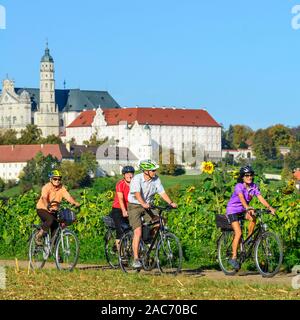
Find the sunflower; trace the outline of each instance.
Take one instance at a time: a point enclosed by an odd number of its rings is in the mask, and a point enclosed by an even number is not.
[[[212,174],[214,171],[214,166],[212,162],[208,161],[209,162],[202,162],[201,167],[201,171],[205,173]]]

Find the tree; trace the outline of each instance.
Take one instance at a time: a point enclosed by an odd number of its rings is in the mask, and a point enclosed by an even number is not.
[[[291,129],[288,128],[281,124],[278,124],[268,128],[269,132],[270,135],[276,147],[282,146],[286,146],[291,147],[292,145],[296,140],[292,133]]]
[[[233,144],[235,147],[236,148],[248,147],[247,143],[246,143],[249,137],[253,136],[253,132],[251,128],[247,126],[241,125],[235,125],[233,128],[233,133],[234,131],[233,138]]]
[[[91,137],[90,140],[87,140],[83,141],[84,146],[85,145],[92,146],[98,146],[102,145],[106,142],[108,141],[108,137],[107,137],[103,139],[99,139],[97,138],[97,134],[94,133]]]
[[[63,176],[63,183],[67,185],[69,189],[73,189],[82,186],[86,178],[87,174],[86,169],[82,166],[80,162],[64,161],[62,163],[60,168]]]
[[[39,144],[41,141],[42,134],[42,130],[40,129],[35,125],[28,124],[30,125],[27,125],[25,130],[21,130],[21,136],[19,140],[19,144],[28,144],[26,145],[35,144]]]
[[[21,173],[20,180],[21,184],[26,184],[37,185],[41,186],[46,183],[49,179],[49,173],[55,168],[59,168],[59,163],[58,159],[50,155],[44,156],[40,151],[34,158],[27,162],[27,164],[23,170],[22,175]]]
[[[3,179],[1,177],[0,180],[0,192],[3,192],[5,188],[5,183]]]
[[[284,159],[285,167],[290,168],[288,169],[292,170],[296,168],[300,168],[300,142],[295,142],[297,143],[294,143],[291,149],[289,154],[285,155]]]
[[[297,142],[299,142],[300,140],[300,126],[295,127],[291,128],[291,132]]]
[[[0,134],[0,145],[14,145],[18,144],[17,133],[17,131],[12,129],[7,129],[9,130],[3,130]]]
[[[222,149],[232,149],[232,141],[230,142],[228,138],[228,131],[224,130],[224,127],[222,127],[221,136]]]
[[[41,138],[40,141],[41,144],[62,144],[62,141],[60,137],[55,135],[50,135],[45,138]]]
[[[277,155],[277,150],[273,140],[269,133],[268,129],[260,129],[258,130],[257,130],[253,138],[253,143],[252,147],[256,157],[260,160],[276,159]]]
[[[93,153],[88,151],[81,154],[79,161],[80,163],[84,168],[87,175],[93,175],[95,176],[98,165],[98,163],[96,159],[96,157]]]
[[[230,125],[228,130],[223,133],[222,131],[222,148],[226,149],[230,149],[235,148],[233,149],[242,148],[248,148],[248,146],[247,141],[251,138],[252,138],[254,133],[252,129],[250,127],[243,125]]]

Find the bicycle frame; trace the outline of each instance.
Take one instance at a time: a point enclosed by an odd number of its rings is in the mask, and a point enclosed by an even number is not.
[[[163,238],[163,234],[165,230],[164,220],[162,216],[162,214],[165,209],[166,208],[158,208],[159,210],[159,221],[155,221],[148,224],[148,226],[154,226],[159,224],[159,227],[154,236],[151,242],[149,247],[145,253],[148,258],[155,245],[158,241],[159,238]]]
[[[260,218],[260,220],[256,226],[252,234],[247,237],[245,240],[242,235],[240,242],[241,249],[240,252],[240,262],[242,263],[251,256],[253,248],[254,248],[255,244],[260,236],[261,236],[266,229],[266,225],[263,221],[262,214],[260,214],[264,211],[258,211],[256,216]],[[240,221],[241,229],[243,226],[243,221],[244,220]]]

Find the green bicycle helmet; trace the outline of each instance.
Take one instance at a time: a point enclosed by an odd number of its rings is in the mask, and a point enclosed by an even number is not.
[[[141,160],[139,164],[139,166],[140,170],[144,171],[148,171],[155,170],[159,169],[159,165],[154,161],[149,159],[145,160]]]
[[[52,170],[49,175],[49,178],[58,177],[62,177],[61,172],[58,170]]]

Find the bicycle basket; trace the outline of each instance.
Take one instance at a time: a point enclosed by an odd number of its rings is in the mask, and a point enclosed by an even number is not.
[[[109,215],[105,216],[102,219],[105,225],[110,228],[115,229],[115,224],[113,218]]]
[[[76,221],[76,216],[74,212],[69,209],[65,209],[61,211],[58,214],[59,221],[65,223],[66,225],[70,225]]]
[[[142,235],[143,241],[151,241],[152,238],[151,233],[151,227],[150,229],[149,225],[145,224],[143,224],[142,229]]]
[[[217,214],[216,217],[216,223],[217,227],[221,229],[223,231],[231,231],[233,230],[231,225],[228,221],[225,215],[223,214]]]

